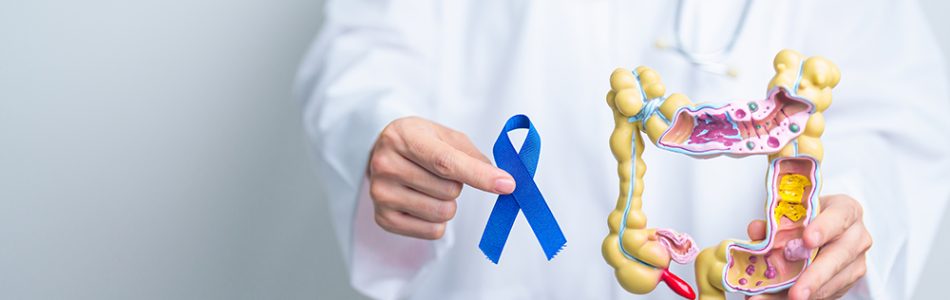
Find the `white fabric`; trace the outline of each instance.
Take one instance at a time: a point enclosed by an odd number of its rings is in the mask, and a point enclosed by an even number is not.
[[[616,164],[607,145],[613,122],[604,98],[609,87],[608,76],[615,67],[651,66],[661,74],[669,92],[683,92],[699,103],[763,97],[772,74],[771,59],[783,47],[830,58],[842,69],[842,78],[826,116],[823,194],[846,193],[864,203],[866,223],[876,242],[869,254],[869,275],[850,295],[855,298],[897,299],[910,297],[950,194],[950,155],[947,78],[934,40],[915,1],[756,1],[733,53],[725,61],[740,72],[736,79],[699,71],[674,53],[654,48],[655,39],[673,41],[674,1],[478,0],[465,1],[328,0],[325,25],[302,67],[296,92],[305,103],[306,125],[314,146],[336,229],[355,289],[378,299],[603,299],[631,297],[617,285],[612,270],[602,259],[599,246],[607,233],[606,218],[617,200]],[[371,145],[382,128],[397,117],[414,114],[465,132],[487,156],[500,129],[507,117],[520,113],[529,115],[543,138],[537,181],[567,237],[568,245],[553,261],[547,263],[527,223],[519,216],[498,266],[489,262],[476,247],[494,201],[493,195],[467,188],[460,197],[457,217],[449,223],[445,238],[433,242],[393,235],[381,230],[373,221],[372,205],[367,195],[365,171]],[[644,157],[648,165],[644,206],[651,227],[668,227],[692,234],[699,244],[709,246],[729,237],[744,238],[747,221],[762,217],[764,158],[695,160],[647,145]],[[712,2],[692,1],[683,21],[684,41],[695,50],[716,50],[728,40],[744,1]],[[663,285],[645,298],[670,299],[676,296]],[[693,283],[692,266],[676,266],[673,271]]]

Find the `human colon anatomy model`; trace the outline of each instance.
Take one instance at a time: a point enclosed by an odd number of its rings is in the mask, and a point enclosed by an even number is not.
[[[695,105],[684,95],[676,93],[666,96],[666,89],[656,71],[642,65],[633,71],[617,68],[610,77],[611,88],[606,101],[613,112],[615,128],[610,138],[610,148],[618,163],[620,191],[616,207],[607,218],[610,231],[602,245],[603,256],[614,269],[620,285],[631,293],[642,294],[652,292],[661,280],[681,296],[692,299],[696,296],[690,285],[669,271],[670,261],[685,264],[694,260],[700,299],[725,299],[725,291],[752,295],[781,291],[791,286],[814,258],[819,249],[806,249],[802,240],[802,232],[819,211],[820,171],[823,150],[820,138],[824,129],[823,112],[831,105],[832,91],[841,75],[833,63],[821,57],[806,57],[796,51],[784,50],[776,54],[773,65],[776,72],[769,84],[767,97],[761,100],[739,101],[723,105]],[[768,155],[769,161],[767,168],[765,218],[767,222],[767,237],[762,241],[727,240],[700,252],[690,236],[673,230],[647,227],[647,218],[642,209],[643,177],[647,168],[641,156],[645,144],[641,132],[646,133],[651,143],[662,149],[700,158],[710,158],[723,155],[739,158],[755,155]]]

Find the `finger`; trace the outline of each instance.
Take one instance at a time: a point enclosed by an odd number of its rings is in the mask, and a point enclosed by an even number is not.
[[[386,208],[392,209],[407,213],[418,218],[429,222],[442,223],[451,220],[455,215],[457,209],[457,205],[455,201],[445,201],[433,198],[404,186],[397,185],[389,189],[389,192],[384,195],[380,195],[377,200],[377,204]]]
[[[380,227],[389,232],[396,234],[425,239],[431,240],[440,239],[444,234],[446,223],[434,223],[425,221],[414,217],[405,213],[390,209],[382,208],[377,207],[376,221]]]
[[[406,158],[395,152],[375,154],[370,164],[371,179],[386,178],[395,180],[402,184],[410,187],[422,193],[441,200],[455,200],[459,195],[462,188],[461,183],[441,178]]]
[[[837,274],[816,292],[814,296],[818,299],[835,299],[844,295],[859,279],[865,275],[866,271],[866,265],[865,256],[861,256],[850,264],[843,270]]]
[[[756,241],[760,240],[764,240],[766,236],[766,222],[763,220],[753,220],[748,224],[747,231],[750,240]]]
[[[831,278],[854,261],[866,251],[865,245],[869,245],[869,241],[865,241],[866,237],[862,226],[854,226],[843,234],[837,239],[821,248],[817,256],[812,264],[806,268],[795,284],[789,291],[789,295],[791,299],[807,299],[815,294],[819,288],[828,283]]]
[[[849,228],[856,222],[861,221],[862,211],[860,205],[854,200],[847,196],[839,195],[827,196],[822,198],[822,203],[825,207],[818,215],[805,229],[803,237],[806,246],[813,249],[820,247],[839,236]]]
[[[457,131],[451,129],[438,124],[435,124],[439,131],[439,134],[443,141],[472,157],[491,165],[491,162],[471,141],[464,133]]]
[[[514,179],[506,172],[480,160],[472,157],[444,142],[435,138],[422,138],[407,142],[409,151],[403,155],[440,177],[461,182],[483,191],[500,194],[509,194],[514,191],[515,185]]]

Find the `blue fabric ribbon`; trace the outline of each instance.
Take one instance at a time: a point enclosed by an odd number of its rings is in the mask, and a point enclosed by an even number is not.
[[[493,263],[497,264],[519,210],[524,212],[526,218],[541,245],[548,260],[552,259],[566,243],[566,239],[533,179],[537,166],[540,150],[540,137],[527,116],[523,115],[515,115],[507,121],[493,148],[494,159],[498,167],[508,172],[514,179],[517,187],[511,195],[499,195],[487,223],[478,247]],[[516,151],[508,136],[508,132],[517,129],[529,129],[520,151]]]

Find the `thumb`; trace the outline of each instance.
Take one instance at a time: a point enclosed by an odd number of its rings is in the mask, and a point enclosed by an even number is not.
[[[449,177],[450,178],[456,180],[480,190],[497,194],[511,194],[515,189],[515,182],[512,176],[505,171],[477,158],[468,155],[463,152],[456,150],[459,154],[455,156],[459,159],[460,171]]]
[[[747,230],[750,239],[755,241],[760,240],[764,240],[766,236],[766,222],[763,220],[754,220],[749,223]]]
[[[474,172],[466,178],[458,179],[463,183],[484,191],[501,195],[512,194],[515,190],[515,178],[503,170],[477,159],[471,159],[474,165],[480,166],[473,169],[480,169],[484,168],[484,170]]]

